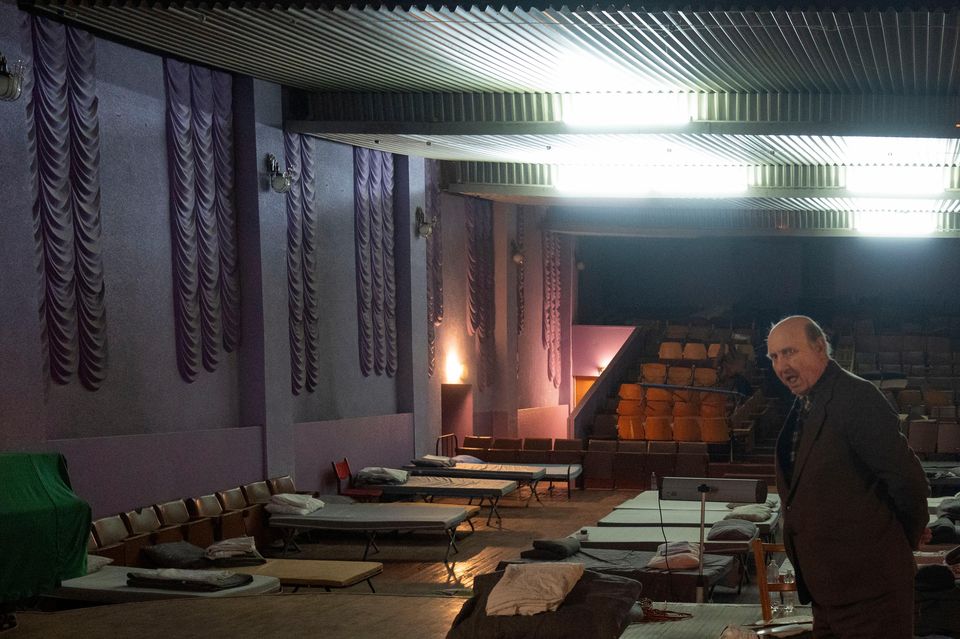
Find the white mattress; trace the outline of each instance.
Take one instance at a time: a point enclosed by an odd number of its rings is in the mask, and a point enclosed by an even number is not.
[[[246,585],[212,592],[200,592],[126,586],[127,573],[143,571],[134,567],[108,565],[91,574],[63,581],[61,587],[52,592],[49,596],[74,600],[107,603],[122,603],[163,599],[190,598],[214,598],[272,593],[280,591],[280,581],[275,577],[255,575],[252,582]]]
[[[645,509],[620,509],[613,511],[598,522],[598,526],[605,527],[617,526],[654,527],[689,527],[698,528],[700,524],[700,510],[666,510],[661,511]],[[725,508],[721,510],[709,510],[704,513],[704,525],[709,527],[725,518],[731,511]],[[771,517],[762,522],[755,522],[761,534],[767,534],[771,528],[776,526],[779,519],[779,511],[773,511]]]
[[[500,497],[517,490],[517,481],[485,479],[478,479],[463,477],[444,477],[410,476],[404,484],[392,484],[376,485],[384,494],[397,495],[423,495],[469,497]]]
[[[618,527],[586,527],[587,537],[579,541],[582,548],[602,548],[632,550],[656,550],[659,545],[664,543],[664,538],[670,542],[685,541],[699,543],[699,529],[691,527]],[[705,541],[705,553],[746,552],[750,550],[749,541],[721,541],[713,542]],[[579,531],[585,529],[579,529],[569,536],[576,536]]]
[[[278,527],[297,528],[330,529],[362,531],[430,529],[445,530],[456,526],[467,519],[468,511],[461,506],[452,505],[369,503],[353,503],[349,504],[328,504],[324,507],[307,515],[284,515],[274,514],[270,516],[269,525]]]
[[[659,500],[659,493],[655,491],[644,491],[633,498],[629,499],[615,507],[616,509],[663,510],[694,510],[699,512],[701,504],[699,501]],[[726,502],[705,502],[705,510],[710,511],[729,512]],[[776,502],[776,510],[780,509],[780,499],[778,494],[769,493],[766,500]]]

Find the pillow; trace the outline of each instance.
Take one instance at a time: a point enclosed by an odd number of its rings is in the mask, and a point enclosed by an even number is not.
[[[772,515],[772,511],[764,505],[757,504],[749,505],[739,506],[731,510],[731,512],[725,515],[724,519],[740,519],[752,522],[762,522],[768,520]]]
[[[943,499],[937,509],[938,516],[945,516],[954,521],[960,520],[960,499],[954,498]]]
[[[674,553],[664,556],[658,553],[653,556],[648,563],[646,567],[662,570],[686,570],[698,567],[700,563],[698,554],[694,552],[682,552],[680,553]]]
[[[142,551],[147,557],[151,563],[161,568],[197,569],[208,568],[210,565],[206,558],[204,549],[184,541],[179,541],[145,547]]]
[[[930,544],[960,543],[960,536],[957,532],[956,527],[953,521],[946,517],[941,517],[928,525],[932,534]]]
[[[947,567],[943,565],[923,565],[918,570],[915,577],[915,583],[917,590],[929,592],[933,591],[954,590],[955,582],[952,571]]]
[[[112,558],[96,555],[87,554],[87,569],[86,574],[91,574],[96,572],[106,565],[113,563],[113,559]]]
[[[732,510],[744,506],[755,506],[757,505],[764,506],[772,510],[777,509],[778,505],[778,501],[773,498],[768,498],[765,502],[760,504],[752,503],[747,503],[731,502],[726,504],[727,508]]]
[[[575,538],[569,537],[558,539],[542,539],[533,541],[533,549],[546,552],[560,559],[572,556],[580,551],[580,541]]]
[[[473,639],[480,637],[539,639],[580,639],[587,637],[598,639],[618,639],[629,622],[631,610],[643,587],[638,581],[623,577],[600,574],[587,569],[556,611],[533,616],[488,616],[485,611],[489,594],[503,576],[502,571],[477,576],[474,582],[474,596],[466,602],[454,620],[446,639]]]
[[[584,565],[577,563],[536,563],[532,564],[511,564],[505,569],[504,574],[488,595],[485,609],[487,616],[509,616],[518,615],[529,616],[556,610],[584,573]]]
[[[454,462],[473,463],[485,463],[483,460],[474,456],[462,454],[463,455],[457,455],[451,458]]]
[[[732,518],[719,521],[712,525],[706,537],[708,540],[741,541],[745,541],[753,539],[758,533],[757,527],[754,523],[741,519]]]
[[[960,563],[960,545],[947,552],[944,558],[945,563],[951,565]]]

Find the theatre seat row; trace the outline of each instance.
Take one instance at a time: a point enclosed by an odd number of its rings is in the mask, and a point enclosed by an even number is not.
[[[711,387],[716,385],[718,380],[717,370],[711,366],[692,366],[688,364],[670,365],[658,362],[641,363],[640,382],[651,384],[691,385],[705,387]]]
[[[271,542],[270,531],[265,525],[264,504],[269,502],[272,494],[296,492],[291,476],[282,476],[225,490],[212,494],[160,503],[95,520],[92,524],[88,544],[88,553],[110,557],[117,565],[142,566],[145,561],[140,550],[151,545],[184,540],[201,547],[206,547],[218,540],[242,536],[253,536],[259,546]]]
[[[906,424],[908,443],[915,453],[922,455],[935,453],[942,454],[960,454],[960,426],[954,413],[954,418],[911,420]]]
[[[583,466],[582,482],[585,487],[600,488],[634,488],[645,489],[649,487],[651,473],[661,476],[706,476],[709,466],[708,445],[702,442],[597,440],[528,438],[522,439],[469,436],[464,438],[464,445],[457,448],[458,453],[473,455],[485,461],[500,463],[577,463]]]

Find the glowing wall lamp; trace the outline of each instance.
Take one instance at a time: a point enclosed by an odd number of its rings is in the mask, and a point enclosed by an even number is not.
[[[446,383],[453,384],[462,383],[466,378],[466,369],[465,365],[461,363],[457,354],[454,350],[447,354],[445,365],[445,373]]]

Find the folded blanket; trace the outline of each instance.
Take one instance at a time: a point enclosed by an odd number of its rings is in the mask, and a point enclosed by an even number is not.
[[[533,549],[548,553],[557,559],[562,559],[572,556],[580,551],[580,543],[578,539],[571,537],[558,539],[541,539],[533,541]]]
[[[253,575],[238,574],[225,571],[170,569],[159,569],[157,570],[139,570],[127,574],[127,585],[133,587],[145,587],[177,590],[200,591],[212,591],[235,587],[252,583]]]
[[[316,511],[319,507],[312,507],[300,508],[283,504],[269,503],[264,507],[267,511],[273,514],[281,514],[306,515]]]
[[[943,544],[960,543],[960,531],[957,530],[958,526],[950,519],[944,516],[939,518],[928,525],[932,533],[931,544]]]
[[[960,519],[960,499],[954,498],[948,498],[943,500],[942,500],[937,509],[938,516],[944,516],[956,522]]]
[[[233,557],[250,555],[257,552],[254,537],[238,537],[223,540],[215,543],[207,547],[205,551],[206,558],[213,560],[228,557]]]
[[[365,467],[357,473],[355,480],[358,485],[373,485],[396,484],[402,484],[406,482],[409,476],[407,472],[403,470],[380,467]]]
[[[742,541],[747,541],[753,539],[758,533],[757,527],[754,523],[740,519],[733,518],[719,521],[714,524],[707,533],[707,540]]]
[[[291,506],[303,508],[320,503],[322,508],[322,501],[308,494],[286,493],[279,493],[271,496],[271,503],[285,504]]]
[[[456,462],[450,457],[434,455],[424,455],[410,461],[414,466],[423,467],[450,467],[455,466]]]
[[[490,593],[486,605],[486,614],[490,616],[532,615],[557,609],[584,573],[583,564],[538,563],[536,564],[511,564],[506,568],[504,575]]]

